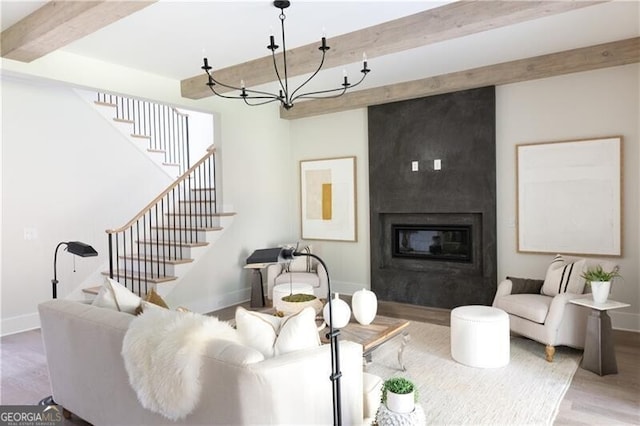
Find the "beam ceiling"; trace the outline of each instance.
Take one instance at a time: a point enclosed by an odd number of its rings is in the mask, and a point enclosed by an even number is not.
[[[640,37],[629,39],[508,62],[467,70],[386,86],[351,92],[337,98],[300,102],[288,111],[280,107],[280,117],[286,119],[295,119],[365,107],[386,103],[493,85],[501,85],[579,72],[640,62]]]
[[[0,53],[2,57],[23,62],[30,62],[123,18],[152,4],[158,0],[138,1],[115,1],[104,0],[100,1],[49,1],[42,7],[2,32],[0,36]]]
[[[331,49],[325,60],[325,69],[360,61],[362,52],[366,52],[369,58],[386,55],[430,44],[465,36],[488,30],[557,14],[604,2],[600,1],[492,1],[459,1],[339,36],[331,38],[329,42]],[[261,58],[218,70],[214,70],[216,79],[223,82],[234,82],[244,80],[248,87],[253,87],[276,80],[271,56],[266,56]],[[313,72],[317,66],[318,56],[318,44],[309,44],[287,51],[288,73],[291,77]],[[181,81],[181,91],[183,98],[198,99],[214,95],[206,85],[207,78],[204,73]],[[225,88],[219,87],[218,92],[225,92]],[[275,56],[280,62],[282,53]]]

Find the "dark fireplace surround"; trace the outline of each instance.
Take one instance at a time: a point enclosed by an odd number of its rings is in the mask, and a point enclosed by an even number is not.
[[[495,293],[497,281],[496,265],[495,114],[495,87],[488,87],[371,107],[368,111],[371,260],[371,287],[380,299],[434,307],[447,308],[471,304],[490,304]],[[420,250],[432,252],[412,256],[406,251],[399,254],[393,242],[394,227],[418,227],[429,229],[436,227],[469,230],[471,249],[467,259],[434,255],[435,249],[425,249],[425,241],[419,241]],[[441,159],[442,170],[434,170],[433,164],[436,159]],[[419,171],[412,171],[412,164],[417,160]]]

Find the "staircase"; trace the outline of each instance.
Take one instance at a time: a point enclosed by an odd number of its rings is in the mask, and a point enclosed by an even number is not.
[[[215,148],[211,145],[203,157],[190,167],[188,150],[188,116],[167,106],[129,99],[113,95],[98,94],[97,107],[115,108],[114,122],[133,126],[131,137],[149,142],[146,150],[163,156],[162,165],[182,171],[177,179],[122,227],[107,230],[109,251],[108,270],[102,272],[142,297],[154,288],[161,296],[166,296],[231,222],[235,213],[219,213],[215,176]],[[99,286],[82,290],[88,294],[97,294]]]

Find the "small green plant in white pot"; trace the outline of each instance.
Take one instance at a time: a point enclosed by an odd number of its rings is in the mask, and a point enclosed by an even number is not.
[[[386,380],[383,384],[381,402],[384,403],[389,410],[399,413],[409,413],[413,411],[418,398],[418,392],[413,382],[403,377],[396,377]]]
[[[580,276],[590,283],[593,300],[597,303],[605,303],[608,297],[612,280],[616,277],[620,277],[618,272],[619,268],[617,266],[610,271],[605,271],[600,264],[589,269]]]

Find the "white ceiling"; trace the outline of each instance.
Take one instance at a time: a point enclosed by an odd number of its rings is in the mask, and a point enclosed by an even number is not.
[[[268,55],[266,47],[271,29],[277,34],[279,29],[278,10],[268,0],[242,1],[200,1],[162,0],[146,8],[66,46],[64,51],[180,80],[199,74],[204,50],[214,70]],[[410,80],[564,50],[640,36],[640,2],[633,0],[618,0],[515,25],[376,58],[370,58],[369,65],[372,70],[363,88]],[[320,40],[324,28],[331,46],[331,37],[442,5],[449,1],[348,1],[294,0],[287,11],[286,28],[288,49]],[[2,29],[6,28],[45,3],[41,1],[2,1]],[[343,72],[341,69],[325,70],[317,81],[322,85],[340,81]],[[350,75],[358,74],[360,63],[347,67]]]

